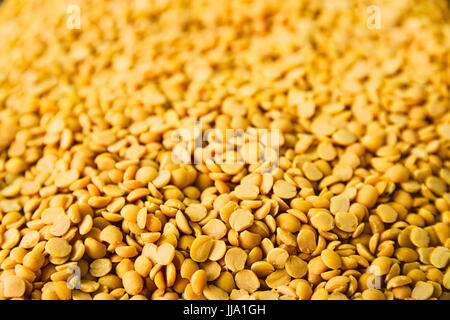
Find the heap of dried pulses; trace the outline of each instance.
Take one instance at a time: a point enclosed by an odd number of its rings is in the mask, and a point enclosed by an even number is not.
[[[359,299],[450,299],[450,10],[447,0],[406,0],[386,1],[232,0],[139,0],[133,1],[67,0],[5,0],[0,8],[0,299],[66,300],[99,299],[135,300],[152,299],[254,299],[258,300]]]

